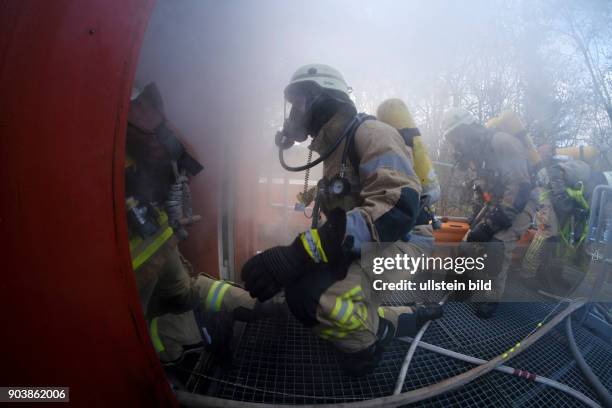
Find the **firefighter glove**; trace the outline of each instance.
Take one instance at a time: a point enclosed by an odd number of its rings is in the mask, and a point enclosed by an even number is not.
[[[470,231],[466,239],[467,242],[489,242],[492,238],[495,232],[486,222],[482,222],[472,229]]]
[[[279,246],[271,248],[251,258],[243,267],[241,276],[245,283],[245,287],[249,292],[251,296],[263,302],[272,297],[284,287],[297,280],[305,273],[313,273],[322,268],[326,267],[332,270],[339,280],[345,276],[348,265],[347,251],[342,247],[346,226],[346,215],[343,210],[335,209],[329,215],[327,222],[321,227],[317,229],[312,229],[301,234],[288,246]]]

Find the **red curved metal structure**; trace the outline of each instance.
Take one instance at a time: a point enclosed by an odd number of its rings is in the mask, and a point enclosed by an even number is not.
[[[0,149],[0,173],[2,181],[2,197],[0,205],[0,230],[2,238],[2,280],[0,287],[2,318],[0,386],[70,386],[70,401],[79,406],[140,406],[177,405],[149,340],[131,268],[123,206],[123,149],[124,143],[129,95],[143,36],[153,5],[150,0],[107,0],[91,1],[59,0],[51,2],[31,0],[1,2],[0,8],[0,127],[2,138]]]

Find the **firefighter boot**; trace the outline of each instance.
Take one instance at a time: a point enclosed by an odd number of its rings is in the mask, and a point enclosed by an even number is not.
[[[370,346],[365,349],[355,353],[343,353],[343,357],[341,363],[344,370],[349,376],[358,377],[371,373],[377,366],[381,358],[385,347],[390,343],[393,338],[398,337],[414,336],[423,325],[428,321],[442,317],[443,313],[442,307],[438,304],[427,304],[411,307],[407,306],[397,307],[383,307],[379,308],[379,325],[377,333],[377,340]]]

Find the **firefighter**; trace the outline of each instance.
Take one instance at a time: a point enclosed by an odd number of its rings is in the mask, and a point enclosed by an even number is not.
[[[315,215],[312,229],[298,235],[290,245],[271,248],[251,258],[241,270],[245,285],[252,296],[264,301],[284,289],[286,300],[293,315],[322,338],[331,342],[340,353],[342,366],[349,375],[358,376],[366,374],[375,368],[387,343],[396,335],[413,335],[427,321],[441,316],[441,308],[436,305],[421,305],[413,307],[381,307],[381,294],[372,289],[375,274],[359,260],[361,249],[371,242],[387,242],[389,254],[405,253],[414,256],[431,253],[433,242],[432,230],[423,225],[415,226],[419,213],[421,186],[413,167],[413,153],[396,129],[369,116],[358,114],[349,94],[349,89],[342,75],[335,69],[326,65],[313,64],[301,67],[294,74],[284,92],[289,114],[276,138],[283,168],[294,171],[305,170],[323,161],[323,179],[319,181],[315,207],[320,207],[326,218],[322,226]],[[319,154],[320,158],[305,166],[293,168],[284,163],[283,152],[297,142],[304,142],[309,136],[313,137],[310,148]],[[397,271],[390,271],[375,277],[391,281],[410,276]]]
[[[164,363],[181,358],[183,342],[194,343],[194,332],[202,343],[212,347],[226,343],[234,318],[249,320],[263,313],[265,309],[242,289],[229,282],[213,279],[203,275],[192,277],[188,271],[188,263],[182,258],[177,246],[179,238],[186,238],[187,232],[184,227],[200,217],[192,215],[188,185],[188,177],[197,175],[203,168],[184,148],[178,137],[178,132],[165,117],[162,100],[155,84],[150,84],[142,90],[133,89],[128,120],[126,175],[126,202],[132,262],[143,311],[149,324],[153,345]],[[215,334],[211,333],[210,327],[215,327]]]
[[[543,144],[539,149],[542,159],[542,167],[538,172],[536,178],[539,202],[536,219],[539,227],[527,251],[523,263],[524,277],[536,279],[527,282],[529,286],[535,285],[547,292],[556,295],[567,295],[573,285],[563,277],[563,262],[584,271],[588,263],[588,258],[584,247],[586,239],[590,209],[589,203],[595,186],[612,182],[612,173],[596,171],[584,161],[563,155],[553,155],[555,150],[551,144]]]
[[[472,249],[485,250],[487,256],[486,269],[486,277],[492,281],[492,289],[477,296],[476,315],[482,318],[489,318],[494,315],[504,291],[507,274],[517,242],[530,226],[536,207],[536,201],[532,192],[527,151],[519,139],[507,133],[486,128],[477,122],[476,118],[465,109],[453,108],[444,114],[442,123],[443,137],[452,146],[459,168],[469,169],[475,173],[479,182],[478,186],[484,205],[472,221],[471,226],[464,240]],[[475,242],[482,245],[469,245]]]

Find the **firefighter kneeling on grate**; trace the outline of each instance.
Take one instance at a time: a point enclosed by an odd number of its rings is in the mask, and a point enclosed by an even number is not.
[[[264,302],[284,288],[287,302],[292,313],[301,323],[310,328],[320,337],[330,342],[340,351],[342,366],[348,375],[359,376],[371,372],[377,365],[385,346],[396,336],[414,335],[426,321],[440,317],[442,313],[440,306],[394,307],[381,307],[381,295],[371,287],[375,276],[370,268],[362,266],[359,258],[361,247],[370,242],[391,242],[391,252],[420,256],[431,252],[433,245],[431,227],[426,224],[415,226],[419,217],[421,185],[413,167],[413,151],[396,129],[369,116],[358,114],[349,94],[349,89],[340,72],[326,65],[312,64],[298,69],[284,91],[289,114],[277,139],[282,167],[291,171],[305,170],[323,162],[324,178],[320,181],[315,207],[320,206],[326,217],[326,222],[319,227],[317,214],[312,229],[298,235],[290,245],[271,248],[251,258],[241,270],[245,286],[252,296]],[[318,159],[301,168],[290,168],[284,161],[282,153],[296,142],[304,142],[308,136],[312,137],[311,149],[321,155]],[[376,279],[395,280],[410,277],[405,271],[388,271]]]
[[[152,342],[162,362],[172,362],[180,360],[185,350],[205,346],[210,351],[220,351],[228,345],[234,319],[249,320],[268,314],[271,309],[252,299],[247,292],[231,283],[213,279],[203,275],[195,277],[190,276],[188,262],[182,258],[177,245],[179,240],[187,237],[185,226],[200,219],[191,212],[188,175],[197,175],[203,168],[185,149],[177,136],[177,131],[165,117],[161,96],[154,83],[141,90],[134,88],[131,99],[128,121],[126,171],[126,202],[132,264],[145,317],[149,323]]]

